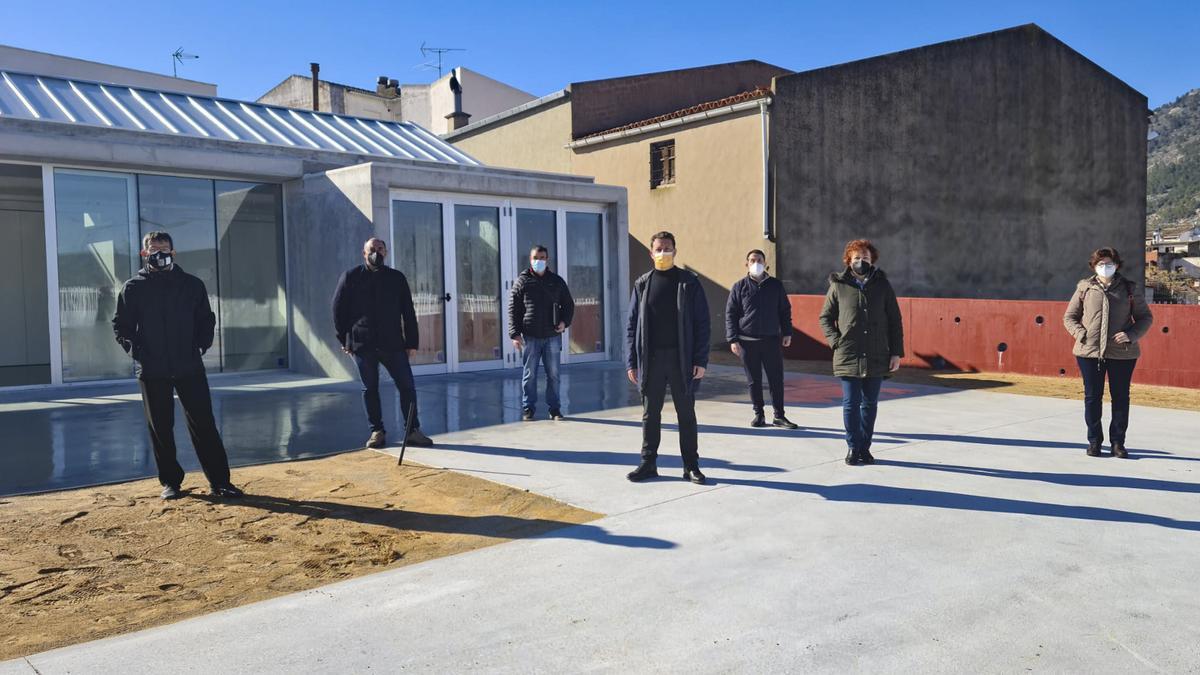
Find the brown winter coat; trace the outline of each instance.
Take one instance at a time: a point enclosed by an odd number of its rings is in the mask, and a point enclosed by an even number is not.
[[[1140,355],[1139,341],[1149,330],[1154,319],[1143,294],[1134,283],[1117,273],[1107,290],[1095,276],[1080,281],[1063,317],[1064,326],[1075,339],[1073,354],[1078,357],[1123,360],[1137,359]],[[1120,344],[1113,339],[1118,332],[1125,332],[1132,342]]]

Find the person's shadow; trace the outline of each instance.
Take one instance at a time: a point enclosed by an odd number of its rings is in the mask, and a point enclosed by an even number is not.
[[[216,497],[206,494],[190,494],[189,497],[216,504],[233,504],[257,508],[274,513],[301,515],[313,520],[331,518],[362,524],[387,527],[399,530],[473,535],[503,539],[512,539],[536,537],[573,539],[633,548],[670,549],[676,547],[676,543],[653,537],[614,534],[599,526],[536,518],[525,518],[503,515],[488,515],[472,516],[432,513],[356,505],[345,503],[310,500],[295,500],[282,497],[249,494],[237,500]]]

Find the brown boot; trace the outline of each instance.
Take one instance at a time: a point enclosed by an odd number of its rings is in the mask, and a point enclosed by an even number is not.
[[[1093,444],[1089,444],[1086,454],[1091,457],[1099,457],[1101,454],[1101,448],[1099,443],[1095,443]]]
[[[1129,458],[1127,453],[1123,443],[1112,443],[1112,453],[1114,457],[1119,458]]]
[[[383,431],[373,431],[365,447],[372,449],[379,449],[385,447],[386,443],[386,433]]]

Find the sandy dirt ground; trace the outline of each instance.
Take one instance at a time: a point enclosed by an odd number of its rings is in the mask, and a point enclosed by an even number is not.
[[[235,469],[233,479],[249,493],[245,499],[218,501],[209,496],[202,476],[190,474],[183,488],[192,490],[184,499],[162,502],[156,480],[30,496],[0,498],[0,660],[171,622],[378,571],[437,558],[596,519],[601,516],[534,494],[453,472],[418,466],[397,467],[393,458],[367,450],[320,459]]]
[[[985,390],[1000,393],[1041,396],[1079,400],[1083,400],[1083,384],[1077,372],[1061,377],[1046,377],[1001,373],[977,373],[936,371],[903,367],[893,378],[893,382],[931,385],[951,388]],[[1131,403],[1137,405],[1196,411],[1200,411],[1200,390],[1139,384],[1135,382],[1131,388]],[[785,371],[825,375],[831,375],[831,363],[824,361],[807,361],[785,360]],[[725,348],[719,351],[714,347],[711,360],[714,364],[741,366],[740,360]]]

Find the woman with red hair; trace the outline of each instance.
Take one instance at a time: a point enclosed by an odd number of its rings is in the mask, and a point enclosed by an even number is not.
[[[842,380],[845,435],[848,449],[845,461],[848,465],[873,464],[875,460],[870,451],[882,380],[897,370],[904,354],[902,320],[895,292],[883,271],[878,268],[879,252],[869,240],[857,239],[848,243],[844,250],[844,271],[830,275],[830,284],[820,316],[820,323],[833,353],[833,373]]]

